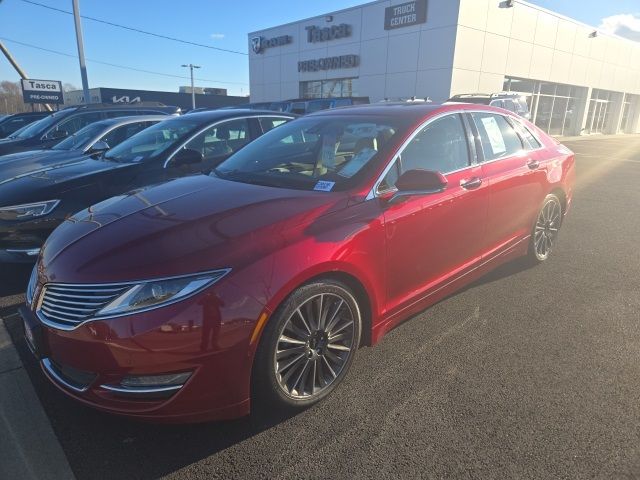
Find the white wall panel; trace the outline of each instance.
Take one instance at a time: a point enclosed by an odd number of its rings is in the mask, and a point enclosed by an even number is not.
[[[390,36],[388,42],[387,67],[387,73],[395,73],[411,71],[417,71],[418,61],[418,52],[420,44],[420,32],[418,31],[412,33]]]
[[[503,74],[505,70],[506,66],[509,47],[509,38],[503,36],[490,33],[486,33],[482,60],[481,71],[483,72]]]
[[[451,95],[452,69],[448,68],[438,69],[420,71],[417,73],[416,88],[416,97],[422,98],[429,97],[435,102],[441,102],[447,100]]]
[[[552,48],[555,47],[556,38],[559,21],[557,17],[539,10],[537,18],[536,30],[534,42],[535,44]]]
[[[456,39],[455,51],[453,67],[456,68],[479,71],[481,68],[484,49],[484,41],[485,33],[486,32],[462,26],[459,26]]]
[[[531,78],[542,80],[548,80],[551,73],[551,66],[553,58],[553,50],[554,49],[538,45],[534,45],[531,58],[530,73]]]
[[[526,78],[530,78],[530,71],[531,59],[533,51],[533,45],[534,44],[514,39],[510,39],[507,59],[507,63],[505,71],[511,76]]]

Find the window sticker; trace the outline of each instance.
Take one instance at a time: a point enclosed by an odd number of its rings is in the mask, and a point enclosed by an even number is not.
[[[317,182],[314,188],[315,191],[323,191],[327,192],[331,191],[335,184],[335,182],[329,181],[322,181],[322,180]]]
[[[369,148],[364,148],[352,157],[352,159],[346,163],[342,169],[337,173],[344,177],[350,178],[363,168],[377,152],[375,149]]]
[[[506,147],[502,133],[494,116],[489,117],[483,117],[481,120],[488,136],[491,147],[494,155],[502,154],[506,152]]]
[[[323,141],[321,152],[321,164],[331,170],[334,170],[336,165],[335,158],[335,154],[337,146],[337,133],[329,133],[324,136]]]

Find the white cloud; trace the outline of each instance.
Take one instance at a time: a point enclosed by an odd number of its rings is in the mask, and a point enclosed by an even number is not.
[[[212,39],[217,40],[223,39],[225,36],[225,34],[223,33],[212,33],[210,36]]]
[[[640,14],[619,14],[604,18],[599,27],[600,30],[606,33],[616,34],[623,37],[640,42]]]

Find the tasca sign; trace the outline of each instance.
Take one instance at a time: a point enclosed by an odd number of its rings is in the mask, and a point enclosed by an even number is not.
[[[23,94],[23,99],[25,103],[47,103],[60,104],[64,103],[61,81],[27,79],[22,79],[21,83]]]
[[[427,0],[416,0],[385,8],[385,21],[384,28],[387,30],[425,23],[427,18]]]

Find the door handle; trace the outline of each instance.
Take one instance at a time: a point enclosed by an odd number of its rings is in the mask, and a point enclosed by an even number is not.
[[[532,159],[527,162],[527,167],[532,170],[538,169],[540,165],[540,162],[536,160]]]
[[[472,178],[460,181],[460,186],[463,188],[468,190],[473,189],[480,187],[482,183],[482,179],[479,177],[472,177]]]

